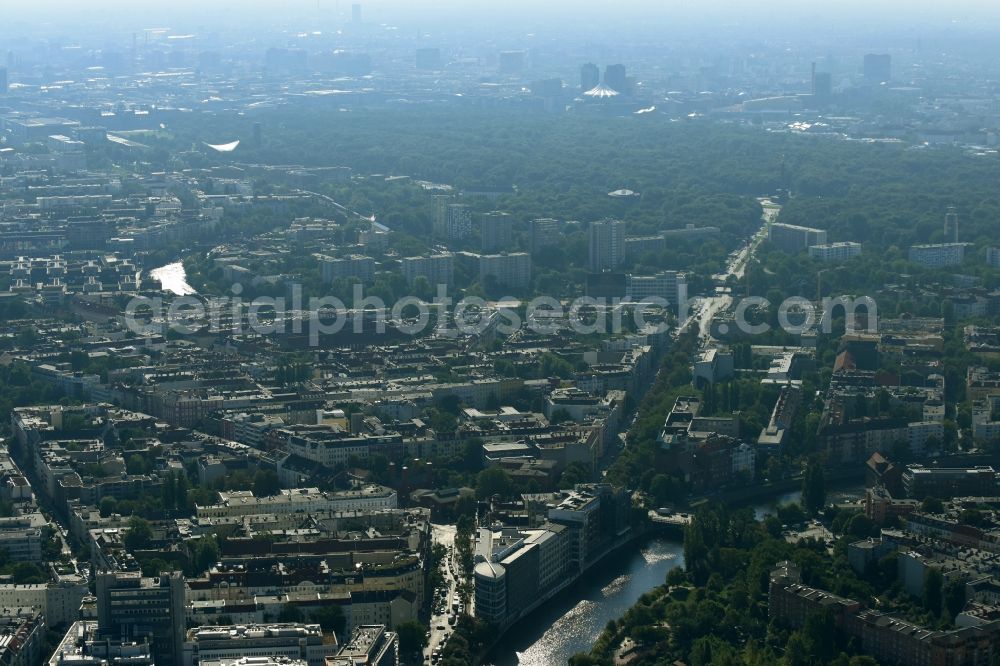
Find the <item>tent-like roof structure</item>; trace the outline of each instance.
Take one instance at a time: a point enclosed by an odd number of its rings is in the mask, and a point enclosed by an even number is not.
[[[210,144],[206,142],[205,145],[210,148],[218,152],[222,153],[226,153],[234,151],[239,145],[241,141],[237,140],[232,142],[224,144]]]
[[[586,97],[603,99],[617,97],[620,93],[603,84],[599,84],[599,85],[582,94]]]

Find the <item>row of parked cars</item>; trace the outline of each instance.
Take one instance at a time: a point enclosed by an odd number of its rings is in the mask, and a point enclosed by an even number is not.
[[[424,659],[424,664],[436,664],[440,661],[443,647],[450,636],[457,621],[457,616],[466,610],[457,593],[452,595],[449,601],[449,594],[450,588],[446,585],[435,588],[433,598],[433,613],[432,622],[437,621],[433,628],[437,631],[442,632],[442,640]],[[452,569],[450,554],[454,551],[449,547],[449,556],[442,564],[451,575]],[[447,625],[443,620],[442,616],[447,616]],[[428,640],[432,632],[428,630],[427,634]]]

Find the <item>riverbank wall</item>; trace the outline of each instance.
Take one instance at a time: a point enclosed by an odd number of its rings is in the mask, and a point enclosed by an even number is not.
[[[484,647],[481,654],[477,655],[474,662],[475,666],[479,666],[501,641],[505,634],[520,623],[527,620],[535,611],[580,580],[586,573],[606,560],[611,556],[653,532],[647,525],[639,529],[631,529],[625,534],[621,535],[594,557],[573,575],[568,577],[539,596],[532,604],[527,607],[515,618],[497,628],[492,640]]]

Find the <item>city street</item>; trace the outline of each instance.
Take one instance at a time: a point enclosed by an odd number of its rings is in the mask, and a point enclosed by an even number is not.
[[[441,544],[448,548],[448,556],[441,562],[441,569],[445,583],[446,595],[441,595],[438,590],[432,591],[435,595],[431,604],[431,615],[429,625],[430,636],[428,644],[423,653],[423,663],[434,663],[434,651],[442,647],[453,630],[455,626],[448,621],[453,617],[457,619],[457,613],[453,609],[453,601],[457,595],[458,581],[455,575],[455,567],[452,559],[454,551],[454,544],[456,533],[455,525],[440,524],[432,524],[432,539],[435,544]]]
[[[767,200],[761,200],[763,211],[761,228],[749,238],[746,245],[732,258],[727,263],[725,272],[720,275],[720,281],[727,281],[731,276],[738,281],[743,279],[754,252],[767,237],[767,228],[780,213],[780,207]],[[734,304],[733,293],[719,293],[714,295],[698,299],[692,306],[692,311],[687,320],[678,327],[681,332],[692,324],[698,327],[699,339],[704,343],[710,339],[711,322],[716,315],[731,308]]]

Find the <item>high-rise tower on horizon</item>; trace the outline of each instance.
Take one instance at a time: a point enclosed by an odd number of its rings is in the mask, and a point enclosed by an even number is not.
[[[622,94],[628,94],[628,83],[626,67],[622,64],[616,64],[614,65],[608,65],[605,70],[604,79],[604,84],[608,87]]]
[[[945,241],[957,243],[959,242],[959,224],[958,215],[955,206],[949,206],[945,215],[944,230]]]
[[[590,270],[595,273],[615,269],[624,261],[624,223],[616,220],[592,221],[589,228],[589,262]]]
[[[600,84],[601,77],[599,68],[596,64],[590,63],[586,63],[581,68],[581,83],[580,87],[582,92],[586,92],[595,88]]]
[[[868,81],[878,83],[891,80],[891,64],[892,60],[891,55],[885,54],[865,54],[863,62],[863,72],[864,78]]]

